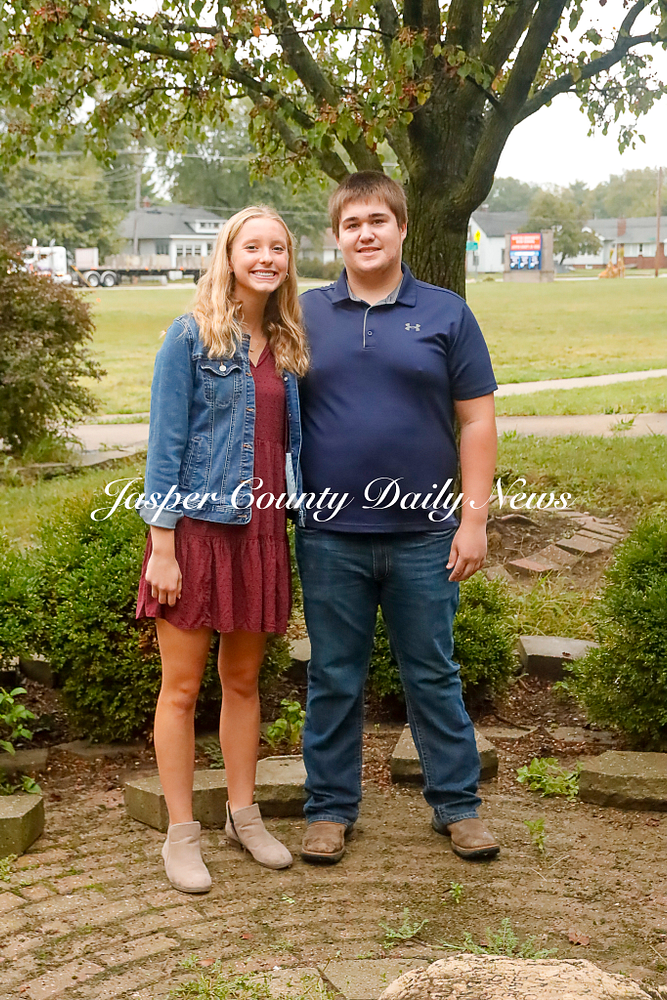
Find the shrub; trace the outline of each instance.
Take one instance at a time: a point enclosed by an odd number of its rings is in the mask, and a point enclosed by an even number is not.
[[[144,732],[151,724],[161,680],[161,665],[153,621],[135,620],[137,590],[146,538],[146,526],[136,513],[120,507],[109,520],[92,521],[90,511],[105,504],[88,493],[68,503],[59,515],[41,528],[39,547],[24,557],[15,552],[0,558],[0,610],[8,608],[10,612],[0,624],[0,647],[9,653],[38,651],[49,657],[57,683],[61,686],[69,719],[80,734],[98,741],[128,740]],[[198,715],[212,721],[220,707],[220,689],[216,664],[217,644],[213,642],[200,693]],[[274,637],[269,643],[261,679],[278,676],[291,663],[285,637]]]
[[[0,236],[0,437],[12,451],[19,452],[60,425],[71,422],[83,414],[93,412],[97,404],[90,391],[80,384],[81,377],[99,378],[105,373],[91,357],[86,343],[92,339],[93,325],[89,307],[71,288],[55,283],[48,277],[24,271],[19,246]]]
[[[505,688],[514,670],[515,663],[513,649],[516,636],[512,603],[506,587],[499,581],[489,581],[480,573],[461,585],[459,609],[454,621],[454,658],[460,665],[460,674],[463,690],[484,685],[496,692]],[[369,676],[370,687],[380,698],[402,693],[398,668],[391,653],[389,639],[384,620],[379,612]]]
[[[667,737],[667,522],[663,513],[650,516],[639,523],[627,539],[617,547],[614,561],[606,573],[605,583],[594,613],[596,636],[600,645],[570,667],[571,675],[568,686],[584,705],[592,721],[619,729],[638,744],[656,746]]]
[[[342,260],[329,261],[325,263],[316,258],[310,257],[304,257],[299,260],[299,276],[307,278],[318,278],[333,281],[337,280],[343,268]]]

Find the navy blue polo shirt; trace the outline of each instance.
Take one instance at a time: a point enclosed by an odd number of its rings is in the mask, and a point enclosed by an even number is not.
[[[305,504],[307,527],[350,532],[394,532],[448,529],[458,523],[445,504],[448,495],[456,496],[457,455],[453,402],[487,395],[497,388],[487,347],[479,326],[465,301],[453,292],[420,281],[403,265],[403,278],[398,291],[374,306],[350,296],[345,270],[336,283],[306,292],[300,297],[311,351],[311,366],[300,387],[302,426],[301,461],[305,493],[315,496]]]

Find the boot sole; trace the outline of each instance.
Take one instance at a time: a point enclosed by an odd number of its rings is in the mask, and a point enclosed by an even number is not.
[[[226,833],[227,842],[232,846],[244,853],[250,853],[254,860],[261,865],[271,870],[283,870],[290,867],[293,863],[293,860],[280,865],[271,865],[258,860],[240,840],[238,840]]]
[[[434,818],[431,824],[434,831],[446,837],[450,840],[453,852],[463,859],[470,860],[490,858],[495,857],[500,851],[500,845],[494,844],[479,848],[468,849],[462,848],[453,841],[449,830],[439,828],[436,823]]]
[[[342,849],[334,853],[329,853],[323,854],[301,851],[301,856],[302,860],[309,864],[332,865],[338,863],[344,855],[345,851],[345,846]]]

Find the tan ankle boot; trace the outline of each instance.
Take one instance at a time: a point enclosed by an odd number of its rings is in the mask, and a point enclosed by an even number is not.
[[[268,832],[264,826],[257,803],[232,813],[227,802],[227,820],[225,832],[231,842],[246,848],[259,863],[266,867],[273,869],[282,869],[290,866],[293,861],[292,855],[281,843]]]
[[[211,887],[211,879],[200,853],[200,822],[189,822],[169,825],[167,839],[162,849],[167,877],[174,888],[187,893],[207,893]]]

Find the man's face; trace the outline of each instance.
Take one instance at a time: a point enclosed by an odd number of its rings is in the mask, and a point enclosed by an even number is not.
[[[396,217],[383,200],[377,199],[369,201],[355,201],[347,203],[341,215],[337,242],[347,271],[359,276],[378,276],[400,264],[402,247],[407,231],[407,225],[399,227]]]

